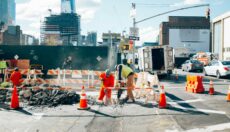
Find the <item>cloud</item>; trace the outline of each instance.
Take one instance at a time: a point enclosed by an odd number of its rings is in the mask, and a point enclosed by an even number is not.
[[[29,1],[17,3],[16,12],[16,19],[18,25],[22,26],[23,32],[37,34],[37,32],[40,32],[38,26],[40,25],[40,21],[44,19],[44,17],[49,15],[49,13],[48,9],[51,9],[53,14],[59,14],[60,12],[61,4],[61,0],[29,0]],[[76,3],[77,13],[81,15],[81,23],[87,23],[91,21],[94,17],[97,10],[98,10],[100,6],[102,1],[100,0],[76,0]],[[29,26],[28,28],[28,23],[30,23]],[[39,34],[38,36],[35,37],[39,37]]]
[[[159,34],[159,29],[157,28],[151,27],[151,26],[149,27],[141,28],[139,32],[140,40],[137,44],[137,45],[141,45],[145,42],[155,42],[157,41],[157,37]]]
[[[184,1],[172,4],[171,6],[173,7],[174,6],[179,6],[192,5],[201,4],[205,3],[205,0],[184,0]]]

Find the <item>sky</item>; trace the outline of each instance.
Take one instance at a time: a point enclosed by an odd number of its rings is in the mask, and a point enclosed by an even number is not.
[[[136,20],[138,21],[148,17],[152,16],[171,10],[184,7],[191,6],[198,4],[210,4],[210,12],[211,20],[216,17],[222,14],[230,11],[230,0],[76,0],[76,11],[81,17],[81,34],[85,35],[91,31],[96,31],[98,35],[98,41],[102,41],[101,40],[102,33],[108,33],[109,31],[117,33],[121,33],[123,32],[128,35],[129,33],[129,29],[133,24],[132,18],[130,17],[131,3],[136,3]],[[59,14],[61,6],[60,7],[61,0],[16,0],[16,24],[21,26],[23,33],[29,34],[35,36],[39,39],[40,33],[40,23],[43,21],[44,17],[49,15],[48,9],[52,9],[52,14]],[[151,42],[156,41],[157,36],[159,33],[159,27],[160,23],[164,21],[168,21],[168,16],[205,16],[205,12],[208,7],[200,7],[191,9],[179,11],[172,13],[153,18],[138,24],[140,40],[136,43],[139,45],[145,42]]]

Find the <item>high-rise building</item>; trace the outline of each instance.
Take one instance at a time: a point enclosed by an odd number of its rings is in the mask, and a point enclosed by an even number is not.
[[[59,15],[53,15],[46,17],[44,22],[42,23],[41,28],[41,44],[46,45],[79,45],[80,41],[80,16],[75,13],[63,13]]]
[[[61,0],[61,13],[76,13],[75,0]]]
[[[169,45],[175,49],[178,48],[184,48],[189,49],[191,53],[195,53],[201,51],[206,52],[210,51],[210,21],[209,19],[205,17],[193,16],[169,16],[169,21],[167,22],[162,22],[160,26],[159,45]]]
[[[5,26],[12,25],[16,24],[15,23],[15,21],[16,15],[15,17],[16,12],[15,8],[16,8],[15,4],[15,0],[0,0],[0,22],[3,22]]]
[[[96,46],[97,44],[97,33],[95,32],[88,32],[87,39],[87,46]]]
[[[80,14],[79,16],[76,12],[75,5],[75,0],[61,0],[61,14],[55,15],[51,14],[51,15],[47,17],[46,16],[44,21],[41,25],[41,44],[46,45],[70,45],[79,46],[80,44],[81,39],[80,28]]]

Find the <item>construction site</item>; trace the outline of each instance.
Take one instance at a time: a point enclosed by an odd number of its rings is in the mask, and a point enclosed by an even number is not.
[[[47,75],[54,77],[45,79],[39,78],[43,73],[39,70],[19,70],[23,77],[21,80],[22,84],[18,87],[13,87],[9,77],[12,72],[8,69],[5,73],[5,81],[1,84],[0,97],[1,130],[6,131],[51,131],[74,131],[78,129],[85,131],[128,131],[132,130],[137,131],[190,131],[229,130],[230,115],[229,111],[230,91],[228,88],[229,81],[204,77],[192,74],[185,76],[178,70],[173,72],[171,76],[159,79],[157,75],[153,75],[147,72],[138,72],[133,91],[135,102],[129,102],[125,101],[127,86],[118,86],[116,81],[114,87],[108,87],[112,90],[111,101],[108,102],[108,97],[104,97],[104,103],[98,102],[99,92],[102,83],[99,77],[105,71],[75,70],[63,70],[59,69],[55,70],[48,70]],[[17,125],[8,127],[2,121],[8,117],[17,121],[18,115],[22,121]],[[119,100],[117,97],[118,90],[124,90]],[[51,124],[61,124],[58,126],[52,127],[45,122],[52,122]],[[109,123],[110,125],[100,128],[104,123]],[[24,124],[30,121],[30,126]],[[110,73],[116,75],[116,72]],[[9,116],[7,113],[12,113]],[[3,114],[7,114],[7,117]],[[13,125],[12,121],[10,124]]]
[[[226,58],[228,50],[227,39],[217,33],[227,34],[226,25],[222,27],[229,16],[224,15],[214,21],[213,26],[210,14],[210,8],[215,8],[216,3],[207,3],[201,2],[190,4],[185,0],[180,3],[161,4],[141,3],[132,3],[125,1],[121,4],[117,2],[106,2],[98,0],[93,1],[59,0],[59,4],[47,1],[41,5],[33,0],[19,2],[19,14],[25,10],[25,14],[29,13],[24,9],[36,4],[41,9],[35,11],[34,20],[39,14],[40,42],[30,35],[23,34],[22,29],[19,25],[14,25],[16,9],[15,0],[5,1],[0,2],[0,12],[5,11],[0,15],[0,132],[105,132],[230,132],[230,60],[219,60],[219,58]],[[130,15],[131,21],[127,21],[127,7],[131,5]],[[26,26],[35,31],[34,24],[31,19]],[[148,41],[154,36],[157,31],[156,42]],[[132,27],[129,27],[129,34],[126,34],[127,27],[132,21]],[[45,10],[40,12],[43,6],[47,6]],[[148,6],[155,10],[146,10]],[[11,4],[12,8],[8,9],[2,7],[9,7]],[[88,32],[84,36],[81,31]],[[213,51],[221,51],[222,55]],[[101,36],[101,43],[97,40]],[[60,8],[60,13],[55,11]],[[78,11],[76,7],[75,2],[77,2]],[[158,26],[155,30],[154,25]],[[154,21],[146,22],[154,19]],[[55,6],[48,5],[55,4]]]

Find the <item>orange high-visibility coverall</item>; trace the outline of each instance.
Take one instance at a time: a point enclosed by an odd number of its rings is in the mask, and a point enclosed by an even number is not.
[[[14,86],[19,86],[21,84],[21,80],[20,80],[22,77],[21,73],[19,71],[15,71],[11,74],[10,79],[12,82]]]
[[[115,78],[113,74],[111,74],[108,76],[106,76],[106,73],[102,73],[100,76],[100,78],[102,81],[102,85],[100,90],[100,94],[99,95],[98,100],[102,101],[105,95],[106,95],[107,98],[111,98],[111,87],[114,87],[114,80]],[[106,93],[105,91],[106,89]]]

